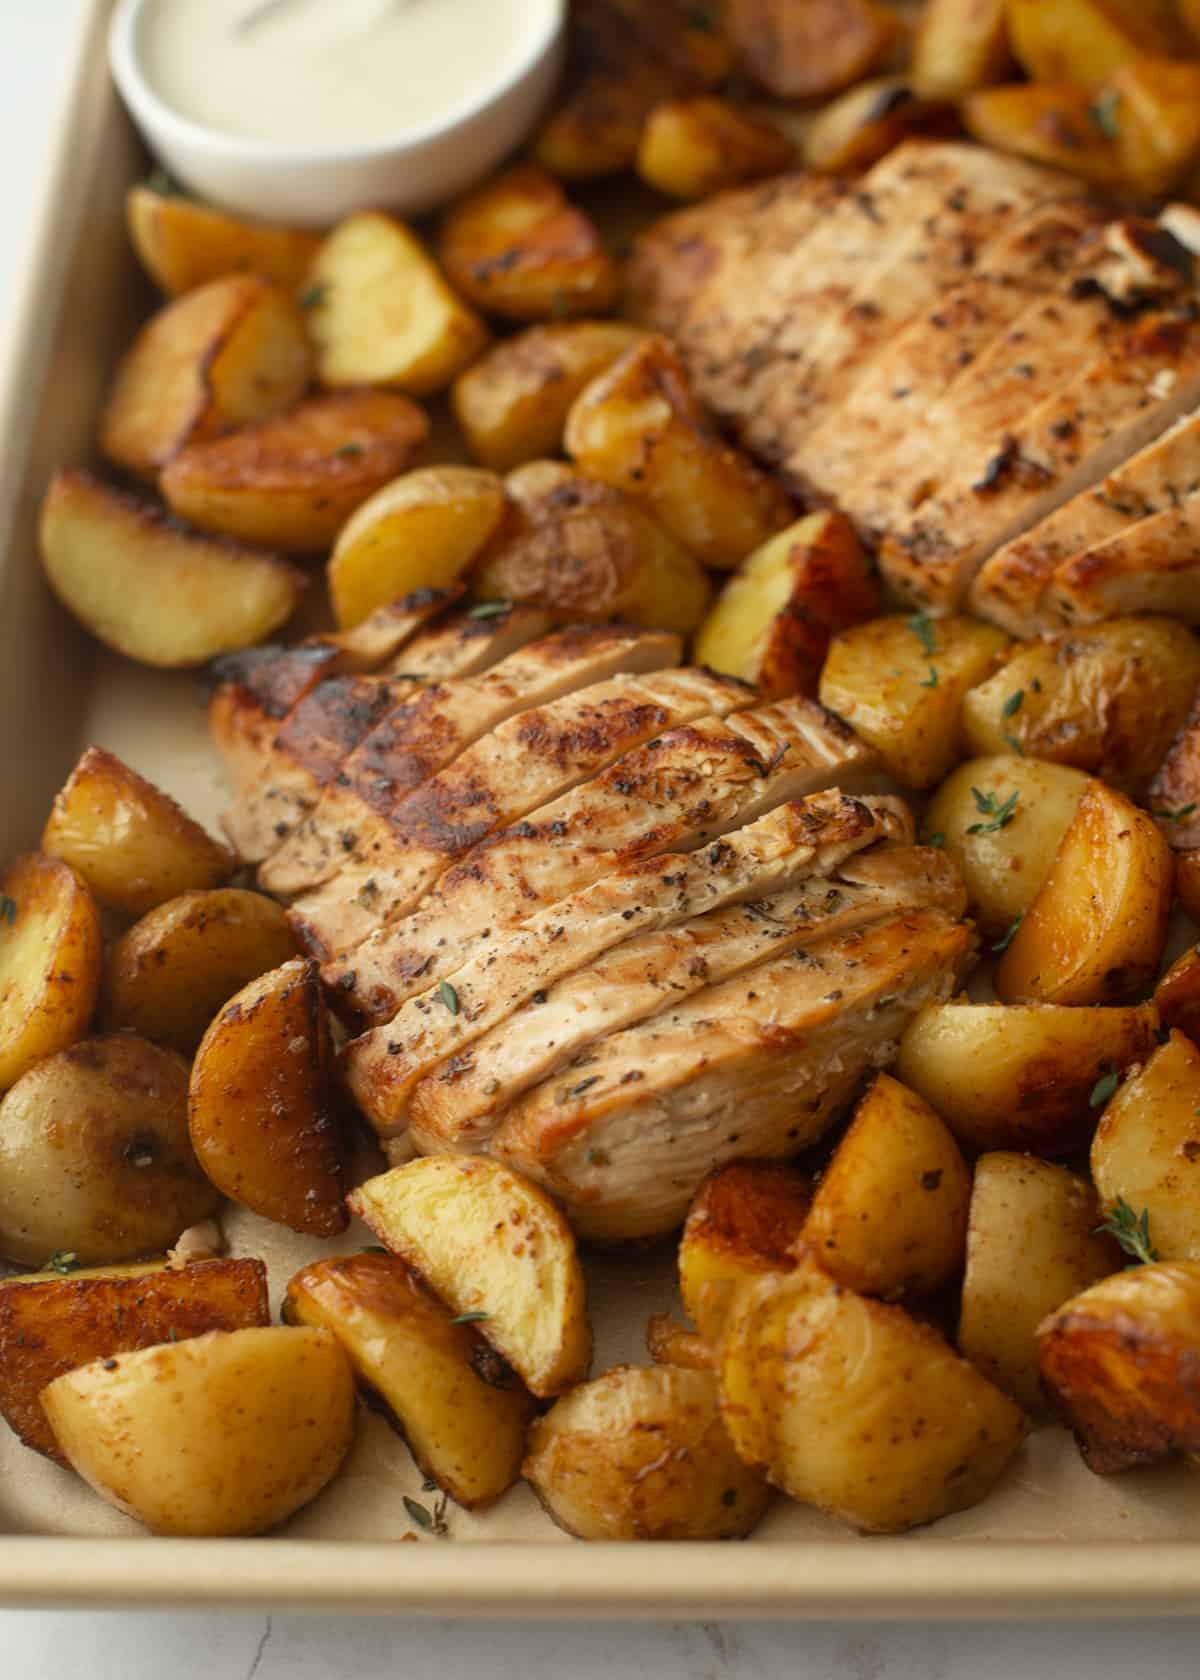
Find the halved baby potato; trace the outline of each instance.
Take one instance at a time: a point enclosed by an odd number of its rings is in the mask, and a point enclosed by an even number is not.
[[[636,162],[638,175],[650,186],[667,195],[684,200],[700,199],[743,182],[786,170],[794,160],[794,148],[780,128],[716,96],[708,95],[671,101],[655,106],[641,133]]]
[[[696,1193],[682,1233],[678,1259],[681,1296],[685,1310],[706,1340],[715,1341],[738,1285],[769,1271],[790,1271],[795,1263],[791,1250],[809,1213],[813,1195],[811,1179],[786,1162],[732,1162],[711,1174]]]
[[[913,46],[912,74],[915,87],[923,97],[955,100],[981,87],[1003,80],[1011,65],[1007,29],[1007,0],[926,0]]]
[[[1097,186],[1110,189],[1126,186],[1124,163],[1118,141],[1103,131],[1097,121],[1095,95],[1090,89],[1060,80],[1052,82],[1015,83],[981,88],[966,95],[959,107],[963,123],[971,137],[984,145],[1077,175]]]
[[[904,75],[889,75],[862,82],[838,96],[818,113],[804,134],[803,161],[809,169],[835,174],[864,170],[945,109],[915,91],[911,77]]]
[[[561,1213],[545,1192],[498,1162],[484,1157],[431,1156],[414,1160],[367,1181],[348,1196],[348,1204],[390,1250],[409,1263],[457,1315],[478,1313],[483,1335],[512,1366],[535,1396],[550,1397],[584,1379],[591,1354],[591,1332],[586,1313],[585,1285],[572,1234]]]
[[[57,472],[48,489],[41,512],[40,549],[47,580],[62,604],[101,642],[141,664],[168,668],[192,666],[261,641],[290,618],[308,582],[303,573],[277,557],[224,538],[181,529],[157,505],[112,488],[80,468]]]
[[[126,220],[133,247],[151,279],[168,295],[177,296],[234,272],[258,273],[288,289],[299,288],[321,243],[319,235],[283,226],[246,221],[177,194],[160,192],[143,183],[130,188],[126,198]]]
[[[1178,43],[1175,31],[1164,29],[1160,21],[1165,9],[1155,0],[1139,5],[1128,0],[1057,0],[1049,8],[1039,0],[1008,0],[1007,17],[1012,49],[1018,61],[1035,81],[1068,83],[1087,89],[1106,81],[1113,71],[1132,57],[1144,52],[1167,52]]]
[[[1178,1029],[1194,1042],[1200,1043],[1200,945],[1193,945],[1178,958],[1161,977],[1155,989],[1154,998],[1163,1026],[1168,1029]]]
[[[862,78],[888,54],[900,33],[900,20],[894,10],[873,0],[743,0],[728,0],[726,28],[747,72],[768,91],[783,99],[804,99],[830,94]]]
[[[103,958],[100,918],[90,892],[75,871],[63,860],[29,853],[15,860],[0,876],[0,1091],[12,1086],[36,1061],[64,1049],[86,1033],[96,1006]]]
[[[1200,1260],[1200,1049],[1180,1031],[1173,1031],[1109,1098],[1092,1143],[1090,1162],[1096,1189],[1106,1205],[1122,1200],[1135,1211],[1147,1215],[1153,1246],[1161,1260]]]

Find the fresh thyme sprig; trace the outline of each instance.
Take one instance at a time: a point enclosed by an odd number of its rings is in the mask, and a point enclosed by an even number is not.
[[[971,790],[978,812],[990,820],[970,825],[966,832],[971,835],[998,832],[1013,821],[1019,799],[1019,792],[1015,790],[1003,801],[999,801],[997,795],[991,791],[985,793],[973,786]]]
[[[928,655],[933,655],[936,651],[936,635],[932,621],[928,613],[922,610],[908,617],[907,627],[917,638],[924,652]]]
[[[1124,1253],[1132,1257],[1135,1265],[1154,1263],[1160,1258],[1150,1239],[1147,1209],[1143,1209],[1139,1216],[1123,1197],[1118,1197],[1108,1210],[1105,1220],[1097,1229],[1097,1234],[1107,1234],[1115,1240]]]

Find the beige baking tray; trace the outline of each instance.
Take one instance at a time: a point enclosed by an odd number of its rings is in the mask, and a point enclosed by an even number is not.
[[[342,1477],[274,1538],[250,1541],[151,1540],[65,1472],[19,1446],[6,1430],[0,1442],[0,1603],[255,1606],[495,1616],[902,1616],[1200,1611],[1200,1480],[1178,1469],[1100,1481],[1087,1473],[1061,1432],[1041,1431],[984,1506],[901,1540],[863,1540],[807,1510],[780,1502],[750,1542],[724,1545],[588,1546],[570,1543],[552,1527],[523,1486],[485,1516],[452,1511],[449,1538],[398,1544],[411,1530],[401,1496],[428,1497],[403,1445],[379,1417],[368,1414]],[[40,580],[34,552],[37,497],[55,464],[87,459],[97,403],[113,353],[146,301],[122,232],[122,194],[143,161],[108,87],[102,50],[107,0],[98,0],[85,14],[63,75],[57,151],[43,184],[42,209],[17,310],[0,335],[0,635],[0,750],[4,770],[0,833],[4,854],[35,843],[48,801],[82,744],[91,740],[117,750],[208,819],[221,802],[214,761],[206,745],[200,691],[189,676],[152,674],[96,652],[52,604]],[[600,1368],[618,1358],[639,1358],[646,1315],[669,1301],[670,1257],[640,1255],[590,1266]],[[228,1223],[234,1247],[266,1258],[276,1291],[313,1246],[239,1214]],[[362,1236],[351,1231],[339,1247],[354,1248]]]

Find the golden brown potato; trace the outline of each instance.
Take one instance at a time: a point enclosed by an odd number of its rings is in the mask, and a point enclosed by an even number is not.
[[[920,613],[876,618],[843,631],[833,640],[819,681],[821,701],[844,718],[881,756],[886,772],[908,787],[927,788],[941,780],[962,753],[961,707],[964,694],[993,670],[1009,641],[1005,633],[964,616],[933,620]]]
[[[0,876],[0,1091],[9,1088],[38,1060],[64,1049],[86,1033],[96,1006],[103,960],[100,919],[90,892],[76,873],[64,861],[29,853],[15,860]]]
[[[713,1173],[698,1189],[685,1224],[679,1251],[680,1291],[685,1310],[704,1336],[714,1341],[725,1318],[737,1285],[769,1271],[790,1271],[795,1263],[791,1250],[805,1223],[812,1201],[812,1180],[787,1163],[746,1161],[731,1163]]]
[[[337,1472],[352,1443],[355,1424],[354,1384],[349,1365],[336,1339],[325,1330],[244,1328],[151,1347],[94,1362],[57,1378],[43,1391],[42,1402],[63,1456],[103,1499],[165,1536],[250,1535],[272,1528],[313,1498]]]
[[[1158,821],[1165,837],[1174,851],[1181,853],[1195,849],[1200,843],[1200,712],[1194,702],[1186,718],[1175,735],[1160,765],[1156,767],[1144,802]]]
[[[1175,1262],[1139,1266],[1106,1278],[1066,1303],[1039,1327],[1038,1338],[1039,1367],[1043,1384],[1066,1422],[1074,1430],[1085,1462],[1100,1475],[1164,1459],[1175,1452],[1197,1453],[1200,1444],[1200,1262]]]
[[[308,582],[303,573],[278,558],[222,538],[186,531],[167,519],[158,505],[113,489],[79,468],[57,472],[43,502],[40,529],[41,557],[48,582],[62,604],[99,640],[135,661],[164,668],[191,666],[262,640],[289,619]]]
[[[99,441],[103,453],[118,466],[151,479],[182,446],[279,413],[299,399],[310,379],[312,359],[302,310],[288,292],[259,275],[242,274],[215,279],[164,306],[144,326],[118,368],[102,414]]]
[[[229,1001],[205,1033],[193,1063],[188,1098],[188,1119],[192,1144],[205,1173],[223,1193],[257,1213],[304,1234],[326,1237],[346,1229],[342,1137],[331,1107],[329,1076],[330,1038],[317,963],[295,959],[249,983]]]
[[[1041,760],[1002,754],[968,761],[950,773],[927,806],[923,832],[944,847],[962,873],[974,917],[988,939],[1001,939],[1028,910],[1053,865],[1059,845],[1074,816],[1089,779],[1081,772]]]
[[[471,1508],[495,1500],[518,1479],[534,1402],[511,1368],[494,1352],[473,1325],[456,1320],[400,1258],[367,1252],[308,1264],[289,1281],[283,1314],[288,1322],[323,1328],[337,1336],[360,1382],[379,1400],[406,1440],[420,1469],[460,1504]]]
[[[105,975],[103,1019],[108,1030],[128,1030],[192,1056],[220,1007],[252,980],[297,956],[297,944],[281,905],[258,892],[226,888],[182,894],[149,912],[109,948]]]
[[[618,1366],[559,1400],[533,1427],[523,1473],[553,1519],[571,1534],[590,1540],[649,1540],[724,1539],[746,1536],[757,1524],[772,1499],[766,1483],[738,1460],[721,1417],[716,1379],[710,1372],[665,1366],[648,1367]]]
[[[1036,1331],[1042,1320],[1071,1297],[1121,1267],[1121,1256],[1114,1243],[1096,1232],[1101,1219],[1096,1195],[1086,1180],[1065,1169],[1023,1154],[995,1152],[982,1155],[976,1164],[970,1206],[958,1344],[961,1352],[985,1375],[1034,1416],[1047,1410],[1037,1368]]]
[[[87,747],[55,800],[41,840],[45,853],[64,859],[81,876],[101,905],[132,915],[141,915],[181,893],[215,886],[232,874],[233,858],[228,849],[211,837],[167,795],[106,749]]]
[[[695,661],[754,684],[768,698],[815,693],[832,634],[879,612],[880,588],[850,522],[840,513],[825,510],[805,517],[773,537],[750,556],[726,585],[697,633],[693,649]]]
[[[338,225],[324,241],[311,268],[307,320],[317,350],[317,375],[326,386],[381,385],[420,395],[441,389],[480,353],[487,340],[487,329],[468,304],[454,292],[415,233],[402,222],[380,211],[356,213]]]
[[[439,1156],[416,1159],[368,1181],[349,1195],[350,1209],[370,1227],[389,1250],[407,1261],[457,1314],[478,1314],[483,1334],[539,1398],[557,1394],[585,1377],[591,1352],[591,1333],[586,1314],[585,1287],[572,1235],[558,1209],[545,1192],[494,1160],[478,1157]]]
[[[288,227],[245,221],[180,195],[157,191],[147,184],[133,186],[126,196],[126,220],[132,244],[149,276],[168,296],[177,296],[237,271],[261,275],[288,289],[300,288],[321,241],[317,235]]]
[[[621,321],[579,321],[533,326],[496,345],[456,379],[451,396],[454,413],[472,454],[484,466],[500,473],[560,451],[569,408],[585,386],[642,337],[638,329]]]
[[[1156,974],[1164,946],[1172,893],[1172,867],[1169,849],[1151,819],[1122,795],[1095,780],[1084,793],[1056,854],[1054,864],[1002,957],[993,978],[997,995],[1007,1002],[1043,1002],[1073,1005],[1123,1002],[1141,994]]]
[[[873,0],[728,0],[728,33],[740,54],[743,65],[764,88],[783,99],[811,98],[832,93],[861,78],[882,61],[895,43],[900,27],[897,14]]]
[[[1109,1098],[1092,1143],[1090,1162],[1096,1189],[1105,1205],[1123,1201],[1139,1214],[1146,1212],[1154,1249],[1161,1260],[1200,1260],[1200,1049],[1183,1033],[1175,1030]]]
[[[1137,797],[1158,769],[1176,733],[1185,720],[1200,680],[1200,643],[1183,624],[1160,618],[1125,618],[1021,645],[997,674],[973,688],[963,702],[963,719],[968,746],[977,754],[1003,752],[1015,739],[1027,755],[1082,768]],[[1013,711],[1013,696],[1022,695]]]
[[[635,40],[614,41],[611,66],[587,70],[568,86],[562,102],[553,110],[535,138],[533,156],[537,163],[554,175],[567,181],[584,180],[618,173],[634,166],[642,129],[652,109],[680,92],[676,77],[660,62],[642,56]],[[619,62],[615,54],[623,49],[631,57]]]
[[[926,0],[913,48],[912,81],[919,94],[925,98],[956,99],[1003,78],[1010,64],[1007,23],[1007,0]]]
[[[284,414],[220,438],[186,446],[168,465],[161,476],[161,491],[174,512],[201,529],[288,553],[309,553],[329,547],[352,512],[408,466],[428,435],[429,423],[422,411],[400,393],[372,390],[346,390],[313,397]]]
[[[558,461],[534,461],[510,474],[505,484],[517,516],[484,555],[473,573],[472,586],[478,600],[513,600],[542,606],[572,618],[605,620],[613,617],[641,625],[687,633],[701,620],[711,594],[702,566],[634,500]]]
[[[1038,1004],[1010,1006],[957,1002],[927,1005],[913,1020],[902,1039],[894,1071],[899,1079],[922,1095],[946,1122],[959,1141],[972,1150],[1030,1150],[1040,1155],[1068,1155],[1088,1142],[1105,1085],[1111,1076],[1147,1055],[1154,1044],[1158,1018],[1153,1005],[1087,1009]]]
[[[714,1368],[715,1358],[711,1345],[696,1332],[688,1330],[665,1313],[651,1315],[647,1322],[646,1335],[647,1350],[655,1364],[703,1370]]]
[[[270,1321],[266,1269],[259,1259],[204,1260],[176,1268],[148,1265],[78,1271],[65,1275],[34,1274],[0,1280],[0,1413],[25,1445],[61,1462],[62,1455],[40,1402],[40,1393],[52,1380],[81,1365],[162,1342],[182,1340],[209,1332],[267,1325]]]
[[[520,321],[555,320],[568,316],[602,314],[613,305],[617,292],[617,271],[592,220],[570,202],[557,181],[535,164],[518,164],[460,200],[443,217],[437,246],[439,259],[452,283],[477,307],[493,315]]]
[[[870,1532],[898,1532],[977,1503],[989,1491],[1024,1438],[1026,1419],[1013,1402],[950,1348],[932,1328],[909,1317],[901,1308],[856,1295],[833,1281],[810,1258],[790,1274],[765,1277],[739,1290],[719,1348],[722,1413],[739,1456],[792,1497]]]
[[[1138,4],[1136,0],[1056,0],[1049,6],[1042,0],[1008,0],[1008,27],[1014,56],[1035,81],[1069,83],[1087,90],[1105,82],[1116,69],[1143,52],[1168,51],[1175,44],[1172,33],[1162,27],[1161,21],[1165,8],[1154,3]]]
[[[988,87],[968,94],[959,107],[963,122],[971,137],[1000,151],[1012,152],[1042,164],[1074,174],[1101,187],[1121,187],[1125,180],[1124,162],[1118,142],[1100,124],[1108,122],[1090,92],[1073,84],[1038,82]]]
[[[359,508],[341,531],[327,568],[330,593],[338,625],[352,628],[388,602],[420,588],[442,588],[455,583],[499,529],[507,511],[504,485],[496,475],[479,468],[451,465],[418,468],[383,487]]]
[[[1175,854],[1175,889],[1180,906],[1193,922],[1200,924],[1200,850],[1192,849]]]
[[[1126,179],[1132,188],[1149,196],[1164,196],[1193,169],[1200,154],[1200,64],[1141,55],[1117,65],[1101,97],[1110,103]]]
[[[199,1169],[187,1135],[187,1065],[179,1056],[128,1033],[88,1038],[33,1065],[0,1101],[0,1255],[21,1265],[40,1266],[57,1252],[69,1253],[83,1265],[102,1265],[162,1252],[186,1229],[211,1215],[219,1196]]]
[[[1154,999],[1164,1028],[1180,1030],[1195,1042],[1200,1042],[1200,946],[1192,946],[1179,957],[1159,980],[1154,993]]]
[[[653,110],[640,136],[636,163],[638,173],[647,184],[668,195],[683,200],[700,199],[740,183],[787,169],[794,160],[794,147],[779,128],[713,95],[662,103]]]
[[[807,168],[831,174],[856,172],[868,168],[904,139],[927,125],[945,109],[916,94],[909,78],[893,74],[863,82],[841,94],[819,112],[806,131],[802,145],[803,159]]]
[[[821,1177],[800,1239],[832,1278],[861,1294],[889,1297],[931,1294],[955,1276],[963,1264],[971,1176],[952,1134],[932,1108],[920,1097],[886,1074],[877,1075]]]
[[[792,504],[782,489],[723,439],[693,393],[679,354],[665,337],[648,334],[587,387],[572,406],[565,433],[566,448],[582,471],[644,502],[672,535],[708,566],[733,567],[795,517]]]

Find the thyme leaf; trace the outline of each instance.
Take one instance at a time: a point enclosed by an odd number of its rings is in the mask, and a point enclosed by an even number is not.
[[[1197,808],[1196,802],[1191,802],[1180,807],[1171,809],[1162,809],[1154,810],[1152,814],[1158,819],[1175,823],[1182,821],[1194,813]]]
[[[938,831],[928,836],[925,843],[931,847],[939,849],[943,848],[945,844],[945,835],[943,831]]]
[[[301,293],[298,300],[301,308],[305,310],[311,310],[323,302],[327,294],[328,289],[326,285],[318,283],[310,286]]]
[[[1015,790],[1002,803],[993,791],[983,792],[973,786],[971,790],[979,814],[991,820],[970,825],[966,832],[971,835],[998,832],[1007,826],[1014,818],[1019,799],[1019,792]]]
[[[448,981],[443,980],[439,982],[438,991],[440,1000],[452,1015],[458,1015],[460,1011],[460,1003],[457,991]]]
[[[1116,1091],[1120,1082],[1119,1074],[1115,1071],[1111,1071],[1098,1078],[1092,1089],[1089,1098],[1089,1108],[1098,1109],[1106,1104]]]
[[[469,609],[467,616],[475,620],[484,620],[503,615],[510,610],[511,604],[508,600],[484,601]]]
[[[938,687],[940,679],[937,669],[931,665],[928,668],[929,672],[929,676],[927,680],[922,681],[919,686],[932,689]]]
[[[926,654],[931,655],[936,652],[936,637],[932,621],[928,613],[922,610],[908,617],[907,627],[917,638]]]
[[[1148,1219],[1148,1210],[1144,1208],[1139,1216],[1123,1197],[1118,1197],[1108,1210],[1105,1220],[1097,1229],[1097,1234],[1106,1234],[1114,1238],[1124,1253],[1130,1256],[1136,1265],[1157,1262],[1159,1256],[1150,1239]]]
[[[47,1272],[52,1272],[62,1275],[67,1275],[78,1269],[80,1264],[77,1259],[76,1255],[73,1251],[55,1250],[40,1270]]]
[[[10,926],[15,925],[18,907],[16,901],[7,895],[0,895],[0,921],[4,921]]]
[[[490,1319],[491,1314],[485,1311],[467,1311],[452,1318],[451,1322],[456,1325],[472,1324]]]
[[[1013,717],[1021,708],[1024,698],[1024,689],[1018,689],[1008,696],[1002,707],[1002,716],[1006,719]]]
[[[1008,948],[1020,927],[1024,917],[1023,913],[1015,918],[997,942],[992,945],[991,949],[993,953],[1002,953]]]

